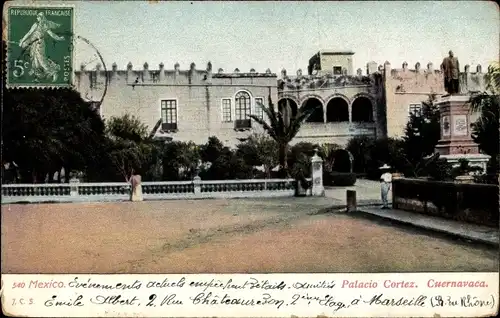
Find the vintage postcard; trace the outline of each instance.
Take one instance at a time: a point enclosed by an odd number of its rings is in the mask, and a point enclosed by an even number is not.
[[[8,1],[3,8],[2,166],[1,207],[1,301],[5,316],[63,317],[455,317],[496,316],[499,306],[499,106],[500,83],[499,46],[499,7],[492,2],[462,1],[365,2],[221,1],[17,1]]]

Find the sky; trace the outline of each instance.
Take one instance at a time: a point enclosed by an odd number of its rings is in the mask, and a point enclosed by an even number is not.
[[[222,68],[229,73],[238,67],[243,73],[253,68],[262,73],[268,68],[278,74],[284,67],[290,75],[300,68],[306,73],[309,58],[321,49],[354,50],[354,69],[366,69],[367,62],[374,61],[381,65],[388,60],[394,68],[400,68],[405,60],[411,69],[419,61],[424,68],[431,61],[437,69],[450,48],[460,60],[461,68],[470,63],[472,71],[480,63],[485,71],[488,64],[499,59],[500,39],[499,8],[494,2],[480,1],[417,1],[341,2],[325,1],[307,2],[275,1],[257,2],[194,2],[98,1],[75,2],[75,34],[88,39],[100,52],[108,70],[115,61],[120,69],[126,69],[127,62],[132,62],[134,69],[142,69],[144,62],[148,63],[150,69],[158,69],[158,64],[164,63],[166,69],[172,69],[177,61],[184,70],[194,61],[198,69],[205,69],[209,60],[215,70]],[[75,67],[79,68],[80,63],[90,63],[87,68],[91,68],[96,61],[95,51],[87,44],[82,41],[76,43]]]

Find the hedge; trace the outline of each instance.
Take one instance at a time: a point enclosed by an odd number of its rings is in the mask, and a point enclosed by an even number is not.
[[[444,218],[495,227],[499,227],[499,189],[497,185],[483,184],[462,184],[451,182],[432,181],[411,179],[396,179],[392,181],[393,203],[393,207],[396,209],[406,210],[419,213],[437,216]]]
[[[325,172],[323,175],[323,184],[329,186],[352,186],[356,183],[357,179],[356,175],[355,173],[343,172],[337,172],[333,171],[335,172]]]

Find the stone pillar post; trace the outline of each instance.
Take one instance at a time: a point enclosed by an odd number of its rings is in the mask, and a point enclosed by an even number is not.
[[[319,157],[316,149],[316,152],[312,158],[311,163],[312,161],[312,196],[324,196],[323,177],[323,169],[322,165],[323,161],[321,157]]]
[[[347,212],[356,212],[357,208],[356,190],[347,190],[346,193],[346,200]]]
[[[79,182],[80,182],[78,178],[71,178],[69,182],[70,184],[70,195],[73,196],[78,196],[78,186]]]
[[[194,194],[196,195],[200,195],[201,193],[201,178],[199,176],[195,176],[193,180],[194,188]]]

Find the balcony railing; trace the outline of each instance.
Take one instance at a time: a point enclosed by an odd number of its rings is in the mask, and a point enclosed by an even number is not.
[[[295,179],[259,179],[237,180],[195,180],[189,181],[161,182],[142,182],[142,189],[144,200],[181,199],[214,198],[240,198],[263,197],[286,197],[293,196],[295,192]],[[81,183],[73,181],[68,184],[14,184],[2,185],[2,203],[17,203],[26,202],[30,203],[41,202],[78,202],[113,201],[128,201],[130,196],[130,184],[125,182],[109,183]]]
[[[235,120],[235,130],[241,130],[250,129],[251,127],[251,120],[249,119],[242,119],[238,120]]]
[[[178,129],[177,127],[177,123],[162,123],[162,130],[173,131],[174,131]]]

